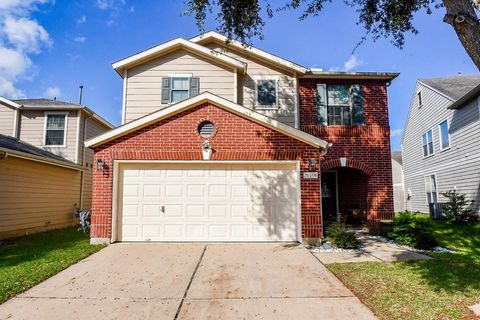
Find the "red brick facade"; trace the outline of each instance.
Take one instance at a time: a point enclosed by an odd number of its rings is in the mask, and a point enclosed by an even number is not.
[[[299,83],[300,109],[300,129],[334,144],[327,153],[321,160],[321,167],[322,171],[341,168],[340,157],[347,159],[344,170],[338,170],[338,192],[340,200],[339,211],[345,210],[351,205],[361,203],[365,206],[368,220],[376,220],[391,219],[393,215],[393,198],[389,126],[386,82],[366,80],[336,80],[314,79],[300,79]],[[316,83],[337,84],[359,84],[363,86],[365,126],[320,126],[316,124]],[[346,167],[353,170],[346,171]]]
[[[316,164],[316,170],[319,171],[320,151],[314,147],[227,111],[211,104],[206,103],[182,112],[135,131],[95,148],[95,162],[99,159],[106,161],[103,171],[94,169],[93,196],[93,210],[91,234],[92,238],[111,238],[112,211],[113,160],[202,160],[201,145],[205,139],[199,136],[197,132],[197,126],[203,120],[207,119],[213,122],[218,130],[210,140],[213,151],[211,160],[299,160],[301,173],[301,208],[302,238],[320,238],[322,234],[320,183],[319,179],[303,179],[303,171],[308,170],[308,159],[314,159]]]

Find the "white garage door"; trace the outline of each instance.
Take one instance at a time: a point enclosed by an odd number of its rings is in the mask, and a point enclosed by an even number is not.
[[[119,175],[119,194],[117,239],[123,241],[291,241],[298,240],[297,202],[298,174],[295,164],[220,164],[122,164]]]

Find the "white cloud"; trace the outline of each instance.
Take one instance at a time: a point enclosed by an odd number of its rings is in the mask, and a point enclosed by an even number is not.
[[[76,42],[81,43],[85,43],[85,42],[87,39],[87,37],[83,36],[78,36],[73,39]]]
[[[57,98],[61,96],[61,91],[59,87],[49,87],[44,91],[44,95],[45,97],[50,99]]]
[[[130,6],[129,8],[125,8],[126,6],[126,0],[96,0],[96,5],[99,9],[108,13],[109,17],[106,21],[107,26],[112,26],[120,15],[121,12],[128,9],[128,11],[133,12],[135,10],[134,6]]]
[[[23,18],[15,18],[8,15],[3,22],[3,28],[2,32],[7,38],[11,45],[21,50],[28,52],[33,52],[38,53],[42,45],[50,46],[52,42],[46,30],[36,21],[29,18],[21,17]]]
[[[401,128],[397,129],[391,130],[391,137],[394,137],[401,136],[403,132],[403,130],[404,129]]]
[[[126,4],[125,0],[97,0],[96,3],[97,7],[102,10],[117,9],[121,6],[125,5]]]
[[[328,70],[330,71],[346,71],[346,72],[354,70],[360,66],[364,65],[364,62],[361,60],[355,55],[351,55],[349,59],[346,61],[344,63],[342,68],[338,67],[333,67]]]
[[[135,11],[135,7],[134,6],[130,6],[129,11],[130,13],[134,13]]]
[[[52,41],[47,31],[30,15],[37,10],[39,5],[51,2],[50,0],[0,0],[0,94],[12,98],[17,98],[24,97],[25,93],[20,89],[15,86],[20,80],[32,78],[35,70],[35,66],[31,61],[31,55],[40,53],[43,48],[52,45]]]
[[[87,21],[86,16],[87,15],[85,15],[81,16],[79,19],[78,18],[76,22],[78,23],[76,24],[82,24],[86,22]]]
[[[344,64],[344,69],[345,71],[349,71],[353,70],[362,65],[363,65],[363,61],[358,59],[356,55],[352,55]]]

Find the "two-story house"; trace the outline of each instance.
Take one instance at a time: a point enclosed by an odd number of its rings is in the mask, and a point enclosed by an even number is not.
[[[441,205],[434,205],[447,201],[440,193],[453,189],[466,194],[474,211],[480,212],[480,76],[467,76],[460,75],[443,78],[421,79],[417,81],[402,139],[403,160],[405,185],[407,196],[407,209],[415,211],[426,212],[437,210],[441,210]]]
[[[324,223],[344,217],[353,221],[391,219],[393,212],[393,204],[387,98],[387,87],[398,74],[388,73],[325,72],[318,69],[310,69],[254,47],[244,47],[234,41],[226,45],[224,36],[213,31],[190,39],[177,38],[113,63],[113,68],[123,79],[123,125],[86,142],[87,146],[95,150],[93,205],[92,243],[122,241],[299,241],[316,242],[322,237]]]
[[[2,181],[0,196],[0,238],[23,235],[23,234],[70,226],[74,223],[74,208],[91,209],[93,149],[85,148],[84,141],[114,128],[110,123],[85,106],[57,100],[37,99],[10,100],[0,97],[0,181]]]

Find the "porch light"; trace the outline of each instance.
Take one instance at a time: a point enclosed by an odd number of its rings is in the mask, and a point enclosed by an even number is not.
[[[105,165],[105,161],[102,159],[97,159],[96,163],[97,165],[97,170],[103,170]]]
[[[202,145],[203,160],[210,160],[212,152],[211,144],[210,144],[209,140],[205,140],[202,144]]]
[[[316,167],[315,169],[315,166],[316,163],[314,159],[308,159],[308,165],[309,171],[315,171]]]

